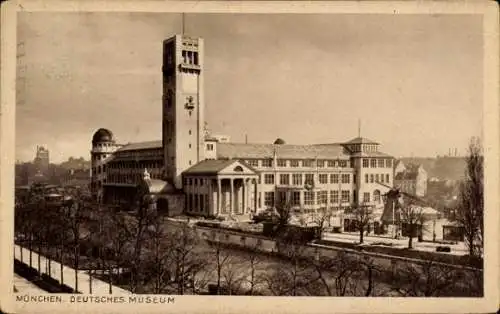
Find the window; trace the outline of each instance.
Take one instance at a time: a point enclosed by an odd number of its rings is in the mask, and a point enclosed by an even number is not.
[[[337,184],[339,181],[339,175],[337,174],[331,174],[330,177],[330,182],[334,184]]]
[[[299,161],[297,160],[291,160],[290,163],[290,167],[299,167]]]
[[[356,174],[353,174],[353,183],[356,184],[357,180]]]
[[[319,183],[322,184],[327,184],[328,182],[328,175],[326,174],[319,174]]]
[[[335,162],[332,160],[328,160],[327,162],[327,166],[330,167],[335,167]]]
[[[386,183],[389,183],[390,182],[390,178],[389,174],[386,174]]]
[[[343,160],[342,160],[340,161],[339,162],[339,166],[343,168],[347,167],[347,161]]]
[[[292,201],[292,205],[296,206],[300,205],[300,193],[301,192],[296,191],[292,192],[292,198],[291,203]]]
[[[305,184],[314,184],[314,174],[310,173],[306,173],[308,174],[305,174]]]
[[[286,167],[287,165],[287,161],[282,159],[278,159],[277,164],[278,167]]]
[[[270,159],[266,159],[262,160],[262,167],[272,167],[272,160]]]
[[[304,204],[307,205],[314,205],[314,192],[312,191],[305,191],[304,194]]]
[[[379,159],[378,162],[378,166],[379,168],[383,168],[384,166],[384,159]]]
[[[374,175],[372,174],[370,174],[370,183],[373,183],[374,181]]]
[[[317,200],[318,204],[327,204],[327,191],[319,191],[317,194]]]
[[[379,174],[376,174],[375,177],[375,182],[379,182]]]
[[[289,178],[289,174],[280,174],[280,184],[283,185],[289,185],[290,183]]]
[[[339,191],[335,190],[331,190],[333,191],[330,191],[330,203],[338,203],[339,201]]]
[[[341,196],[342,203],[350,202],[350,191],[348,190],[342,190],[341,193],[342,193]]]
[[[345,184],[350,183],[350,174],[342,174],[342,183]]]
[[[249,159],[251,160],[247,160],[248,165],[254,167],[258,167],[259,163],[258,164],[258,160],[254,159]]]
[[[214,149],[214,145],[212,144],[207,144],[207,150],[209,151],[213,151]]]
[[[293,185],[302,185],[302,174],[292,174],[292,177]]]
[[[386,166],[387,168],[391,168],[392,166],[392,160],[391,159],[387,159],[386,162]]]
[[[365,183],[369,183],[369,175],[367,174],[365,174]]]
[[[370,193],[366,193],[366,191],[363,195],[363,202],[367,202],[366,203],[370,202]]]
[[[363,159],[363,168],[368,168],[369,163],[368,160],[369,159]]]
[[[325,165],[325,161],[323,160],[318,160],[317,163],[317,167],[319,168],[323,168]]]
[[[193,147],[192,146],[189,142],[189,148]]]
[[[381,183],[384,183],[384,175],[382,174],[380,175],[381,179]]]
[[[274,174],[265,174],[264,177],[264,183],[267,184],[274,184]]]
[[[377,160],[375,159],[371,159],[370,162],[370,167],[372,168],[376,168],[377,164],[376,163]]]
[[[264,192],[264,205],[270,207],[274,206],[274,192]]]
[[[375,202],[380,203],[381,197],[380,191],[379,190],[375,190],[373,194],[374,194],[374,198],[373,196]]]
[[[313,165],[312,160],[303,160],[302,162],[302,166],[305,167],[312,167]]]

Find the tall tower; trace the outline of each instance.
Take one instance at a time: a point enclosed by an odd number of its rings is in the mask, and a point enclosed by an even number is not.
[[[183,171],[204,159],[204,72],[203,39],[189,37],[185,35],[176,35],[163,42],[163,95],[162,136],[164,155],[165,176],[168,181],[174,184],[176,188],[181,189],[182,185],[181,175]]]

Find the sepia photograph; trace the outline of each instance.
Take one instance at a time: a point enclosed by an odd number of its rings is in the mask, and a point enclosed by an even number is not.
[[[497,232],[485,227],[486,211],[498,211],[498,201],[487,197],[487,184],[498,188],[498,162],[498,131],[498,111],[488,109],[486,53],[485,10],[499,8],[479,5],[477,11],[400,14],[392,9],[377,13],[349,11],[343,12],[229,11],[174,9],[165,11],[17,10],[14,29],[15,79],[12,131],[12,170],[2,172],[2,181],[12,184],[11,209],[13,229],[11,243],[12,302],[16,309],[34,309],[48,304],[107,305],[109,310],[155,305],[163,312],[182,302],[185,310],[209,296],[241,297],[250,313],[253,300],[303,297],[340,302],[345,298],[397,300],[463,298],[467,302],[485,298],[485,263],[488,241],[498,243]],[[197,312],[228,311],[205,300],[206,308]],[[5,172],[14,176],[5,181]]]

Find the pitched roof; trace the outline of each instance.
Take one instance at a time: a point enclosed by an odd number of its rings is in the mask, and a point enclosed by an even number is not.
[[[210,159],[208,160],[204,160],[196,164],[184,171],[184,173],[188,174],[201,173],[216,173],[222,170],[231,164],[235,162],[235,160],[216,160]]]
[[[158,141],[153,141],[139,142],[126,144],[117,150],[117,152],[124,151],[136,150],[157,149],[162,148],[162,141],[160,140],[156,140]]]
[[[361,137],[357,137],[345,143],[348,144],[380,144],[369,139]]]
[[[239,159],[268,158],[273,158],[275,151],[278,158],[303,159],[313,159],[317,158],[321,159],[338,158],[346,158],[350,156],[344,152],[344,148],[340,145],[335,144],[327,145],[299,145],[283,144],[279,145],[273,144],[254,144],[232,143],[217,143],[217,158]]]

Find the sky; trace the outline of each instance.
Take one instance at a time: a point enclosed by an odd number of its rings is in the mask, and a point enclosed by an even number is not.
[[[248,135],[248,142],[271,143],[278,137],[290,144],[308,144],[347,141],[358,136],[358,120],[361,120],[361,135],[381,143],[381,150],[396,156],[430,156],[448,154],[450,147],[464,153],[470,137],[482,135],[483,56],[482,23],[481,16],[460,15],[305,14],[185,14],[185,34],[205,38],[205,81],[206,119],[212,133],[229,135],[234,142],[243,142]],[[16,114],[16,160],[33,160],[37,145],[44,145],[50,150],[51,162],[61,162],[72,156],[89,158],[93,132],[102,127],[110,129],[120,143],[161,139],[162,57],[162,40],[182,31],[182,15],[174,13],[23,13],[18,17],[18,41],[23,43],[24,51],[18,76],[18,98]]]

